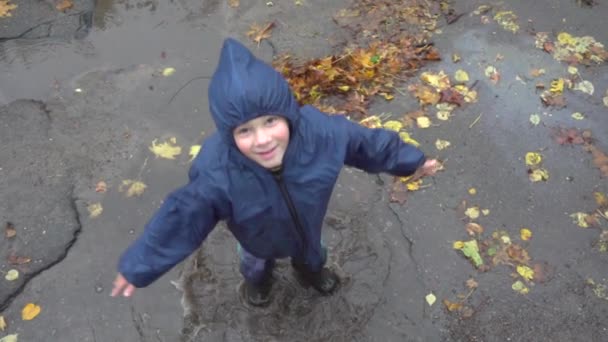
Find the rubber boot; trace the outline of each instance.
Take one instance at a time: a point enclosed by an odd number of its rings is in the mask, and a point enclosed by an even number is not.
[[[329,295],[335,291],[339,284],[339,277],[332,271],[328,267],[323,267],[320,271],[316,272],[312,272],[306,269],[303,265],[292,263],[294,269],[297,273],[305,282],[309,284],[319,292],[323,295]]]

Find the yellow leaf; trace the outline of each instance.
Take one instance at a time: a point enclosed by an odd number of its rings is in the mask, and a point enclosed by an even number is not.
[[[468,192],[471,195],[476,195],[477,191],[476,188],[473,187],[469,189]]]
[[[571,35],[565,32],[560,32],[557,37],[557,41],[562,45],[574,45],[576,41],[575,40]]]
[[[431,306],[435,303],[436,299],[435,295],[433,293],[429,293],[425,298],[429,306]]]
[[[549,178],[549,174],[547,170],[542,168],[538,169],[536,169],[531,172],[529,176],[529,178],[532,182],[547,181]]]
[[[0,339],[0,342],[18,342],[18,334],[10,334],[12,335],[8,335]]]
[[[122,181],[122,183],[119,187],[119,192],[121,192],[125,191],[125,188],[129,188],[126,191],[126,196],[129,197],[138,196],[142,195],[145,190],[147,187],[147,185],[140,181],[139,181],[127,179]]]
[[[451,113],[450,111],[438,111],[436,114],[437,118],[440,120],[445,121],[449,120]]]
[[[526,228],[522,228],[521,230],[520,228],[520,235],[522,240],[527,241],[531,239],[532,235],[532,233],[530,229]]]
[[[189,156],[192,157],[188,160],[191,162],[194,160],[200,151],[201,147],[201,145],[194,145],[190,147]]]
[[[426,83],[440,90],[444,90],[450,88],[450,84],[449,77],[442,71],[438,72],[440,73],[434,74],[429,72],[425,72],[421,74],[420,79]]]
[[[345,92],[350,90],[350,87],[347,85],[340,85],[342,86],[338,86],[338,89],[342,91],[346,91]]]
[[[459,250],[463,248],[464,246],[464,242],[462,241],[455,241],[453,244],[453,248]]]
[[[521,275],[524,278],[528,280],[532,280],[534,277],[534,271],[529,267],[524,265],[520,265],[518,266],[517,267],[517,273]]]
[[[529,293],[529,289],[520,281],[519,280],[512,284],[512,288],[513,290],[525,295],[525,294]]]
[[[392,120],[388,121],[383,124],[383,128],[393,131],[398,132],[403,128],[403,124],[400,122],[395,120]]]
[[[555,79],[551,81],[550,88],[550,92],[558,94],[563,93],[564,87],[564,80],[561,78],[557,79]]]
[[[101,204],[99,203],[93,203],[95,204],[90,204],[87,208],[89,212],[91,218],[95,218],[99,216],[103,211],[103,208]]]
[[[497,73],[497,69],[493,66],[487,66],[485,70],[485,76],[489,78],[490,78],[495,74]]]
[[[6,329],[7,325],[3,316],[0,316],[0,331],[4,331]]]
[[[461,59],[460,55],[456,54],[452,54],[452,59],[453,63],[458,63]]]
[[[0,17],[10,17],[13,15],[9,12],[17,8],[19,6],[12,4],[10,4],[10,0],[0,0]]]
[[[34,319],[41,311],[41,307],[37,305],[32,303],[28,303],[22,310],[22,319],[28,321]]]
[[[8,281],[13,281],[19,278],[19,274],[18,270],[14,269],[10,269],[5,276],[5,279]]]
[[[411,144],[417,147],[420,145],[416,140],[410,137],[409,133],[405,132],[400,132],[399,135],[402,141],[403,141],[406,143]]]
[[[151,152],[152,152],[158,157],[169,159],[175,159],[175,157],[181,154],[181,147],[176,145],[176,141],[175,137],[174,137],[163,143],[157,144],[157,139],[153,140],[152,144],[149,148]]]
[[[584,228],[588,228],[589,226],[588,222],[587,224],[587,219],[589,215],[586,213],[581,212],[577,212],[570,215],[570,217],[574,219],[574,223],[578,225],[579,227]]]
[[[571,115],[572,118],[576,120],[584,120],[585,116],[581,113],[580,112],[576,112]]]
[[[460,83],[465,83],[469,81],[469,77],[466,71],[460,69],[455,72],[455,80]]]
[[[448,141],[439,139],[437,141],[436,139],[435,145],[438,150],[442,150],[450,146],[452,144]]]
[[[480,214],[480,211],[478,207],[472,207],[466,209],[465,214],[466,216],[474,220],[478,218]]]
[[[536,126],[537,125],[540,123],[540,116],[537,114],[532,114],[530,117],[529,121],[534,125]]]
[[[485,216],[489,215],[490,211],[489,209],[482,209],[481,211],[484,216]]]
[[[418,180],[413,182],[409,182],[406,184],[406,188],[410,191],[415,191],[419,190],[423,181],[424,180],[420,179]]]
[[[608,207],[608,200],[604,194],[600,192],[594,192],[594,197],[596,202],[599,207]]]
[[[568,73],[573,74],[573,75],[578,74],[578,69],[576,67],[572,66],[568,66]]]
[[[532,152],[528,152],[525,157],[526,165],[532,166],[537,165],[542,161],[542,156],[538,153]]]
[[[576,90],[586,93],[590,95],[593,95],[594,91],[594,87],[592,83],[589,81],[585,80],[580,82],[573,88]]]
[[[431,122],[429,118],[426,116],[421,116],[416,118],[416,121],[419,128],[427,128],[431,126]]]
[[[163,68],[162,75],[166,77],[173,75],[175,72],[176,71],[175,68],[170,67],[168,67],[164,69]]]
[[[386,100],[390,100],[394,99],[394,95],[386,93],[382,92],[384,93],[380,93],[380,95],[384,97]]]
[[[228,3],[230,7],[235,8],[239,7],[240,3],[240,0],[228,0]]]
[[[517,16],[511,11],[500,11],[495,14],[494,18],[504,29],[512,32],[515,33],[519,30],[519,26],[516,21],[517,20]]]
[[[375,115],[366,118],[358,122],[361,124],[361,125],[369,128],[378,128],[382,127],[382,123],[379,117]]]

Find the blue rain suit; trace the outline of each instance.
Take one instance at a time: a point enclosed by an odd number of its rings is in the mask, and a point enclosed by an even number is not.
[[[246,253],[242,260],[241,270],[246,278],[255,281],[259,276],[257,269],[261,261],[289,257],[313,271],[320,271],[325,261],[324,251],[321,245],[321,230],[329,199],[342,167],[348,165],[373,173],[385,172],[400,176],[409,176],[425,162],[425,156],[419,149],[402,141],[397,133],[381,129],[368,129],[339,115],[331,116],[323,113],[311,106],[299,106],[283,76],[266,63],[254,57],[247,48],[235,40],[227,39],[223,45],[218,66],[211,80],[208,92],[210,109],[218,131],[206,139],[189,172],[189,183],[170,194],[146,226],[144,232],[122,255],[119,262],[119,272],[135,287],[145,287],[196,250],[219,221],[223,219]],[[257,117],[270,114],[282,116],[288,120],[290,128],[290,140],[283,159],[282,173],[278,177],[241,153],[236,146],[233,137],[233,128]]]

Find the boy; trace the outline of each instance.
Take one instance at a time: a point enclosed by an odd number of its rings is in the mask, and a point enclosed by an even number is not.
[[[264,306],[270,302],[271,273],[275,258],[289,257],[296,272],[322,294],[331,294],[339,283],[338,277],[324,265],[327,257],[321,242],[321,229],[330,196],[340,171],[345,164],[370,172],[386,172],[400,176],[435,174],[437,160],[425,160],[424,154],[416,148],[403,142],[396,133],[381,129],[368,129],[339,116],[329,116],[310,106],[299,107],[285,79],[270,66],[255,58],[247,48],[233,39],[227,39],[223,45],[218,66],[210,82],[208,93],[210,109],[218,131],[207,139],[190,170],[188,184],[170,194],[148,224],[144,232],[122,255],[111,295],[131,296],[135,288],[147,286],[199,247],[219,220],[225,220],[229,229],[239,242],[240,270],[244,277],[246,298],[253,306]]]

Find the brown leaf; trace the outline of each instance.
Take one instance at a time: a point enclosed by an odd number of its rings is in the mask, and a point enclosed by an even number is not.
[[[478,287],[478,283],[472,278],[471,278],[466,281],[466,286],[470,289],[474,289]]]
[[[5,237],[7,238],[11,238],[15,236],[16,236],[16,230],[14,226],[11,222],[6,222],[5,229]]]
[[[551,279],[554,271],[554,268],[549,265],[545,262],[541,263],[537,263],[532,266],[534,273],[533,281],[537,283],[543,283]]]
[[[551,42],[546,42],[544,43],[543,44],[543,50],[549,53],[552,53],[555,49],[555,47],[553,43]]]
[[[563,95],[550,92],[551,91],[544,91],[540,96],[543,104],[546,106],[552,106],[560,108],[565,107],[566,105],[565,99]]]
[[[248,36],[255,42],[259,45],[263,39],[267,39],[271,37],[271,31],[275,24],[274,22],[269,22],[266,26],[262,27],[258,26],[255,24],[252,25],[249,32],[247,32],[247,36]]]
[[[437,49],[433,48],[430,48],[427,52],[423,59],[430,61],[440,61],[441,59],[441,58]]]
[[[405,204],[408,198],[408,191],[407,186],[396,177],[392,186],[392,188],[390,194],[390,202],[394,203],[398,203],[402,205]]]
[[[73,4],[71,0],[61,0],[57,3],[56,8],[57,10],[63,12],[73,7]]]
[[[462,308],[463,304],[458,302],[452,302],[444,298],[443,303],[448,311],[451,312],[459,310]]]
[[[517,263],[522,264],[527,264],[530,260],[530,258],[527,251],[520,246],[516,244],[510,244],[507,248],[507,253],[510,258]]]
[[[7,260],[10,264],[15,265],[19,265],[26,264],[31,262],[31,258],[21,256],[17,256],[12,254],[8,256]]]
[[[439,102],[446,103],[454,104],[461,107],[464,101],[464,96],[460,93],[452,88],[447,88],[449,89],[442,90],[440,94],[441,96]]]
[[[466,224],[466,229],[469,235],[473,236],[477,234],[482,234],[484,230],[484,228],[478,224],[473,222],[470,222]]]
[[[471,307],[465,306],[467,307],[463,307],[461,311],[460,309],[460,317],[463,319],[467,319],[473,316],[474,312],[474,311]]]
[[[102,181],[100,181],[96,184],[96,187],[95,191],[99,193],[105,193],[107,190],[107,186],[106,182]]]
[[[239,7],[240,3],[240,0],[228,0],[228,3],[231,8],[235,8]]]

